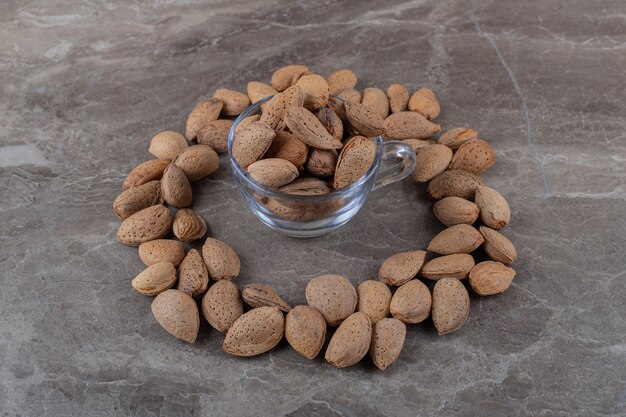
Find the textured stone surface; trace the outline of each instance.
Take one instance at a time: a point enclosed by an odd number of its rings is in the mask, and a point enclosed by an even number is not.
[[[576,1],[426,0],[394,3],[385,0],[304,2],[235,0],[142,2],[10,0],[0,2],[0,411],[3,416],[226,416],[488,416],[618,416],[626,409],[626,292],[623,287],[626,274],[626,108],[624,74],[626,66],[626,11],[622,0]],[[383,374],[367,360],[348,370],[335,370],[321,359],[306,361],[284,343],[270,353],[250,360],[230,357],[221,351],[222,335],[202,324],[198,342],[191,347],[166,334],[150,315],[150,300],[132,291],[129,280],[143,268],[135,250],[115,242],[118,223],[110,208],[127,171],[148,157],[148,139],[161,129],[183,131],[185,117],[196,102],[221,86],[243,90],[251,78],[267,80],[274,69],[288,63],[303,63],[324,74],[348,66],[361,76],[359,88],[404,83],[413,90],[425,84],[438,93],[442,106],[439,124],[473,127],[497,149],[498,163],[483,179],[508,197],[514,216],[505,232],[518,247],[517,275],[509,292],[489,299],[473,296],[469,323],[457,333],[438,338],[431,322],[408,327],[406,345],[398,361]],[[442,226],[435,221],[423,189],[407,180],[373,193],[360,214],[339,232],[305,242],[277,235],[258,222],[244,206],[225,163],[217,174],[194,185],[194,206],[210,223],[210,235],[227,241],[242,258],[242,273],[236,283],[260,282],[272,285],[292,306],[304,302],[304,285],[311,276],[327,273],[343,274],[355,283],[374,277],[382,260],[394,252],[422,248]]]

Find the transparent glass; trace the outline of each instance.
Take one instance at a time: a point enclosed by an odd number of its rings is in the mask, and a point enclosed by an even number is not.
[[[374,190],[403,179],[412,173],[415,167],[415,153],[411,146],[406,143],[398,141],[385,141],[382,136],[372,138],[377,145],[376,157],[372,165],[363,177],[345,188],[322,195],[292,195],[262,186],[253,180],[244,168],[239,165],[232,156],[232,149],[236,129],[240,121],[246,117],[260,113],[260,105],[270,98],[266,98],[248,107],[235,121],[229,133],[228,142],[229,158],[233,177],[246,203],[254,215],[269,227],[286,235],[301,238],[320,236],[335,230],[350,221],[362,207],[370,191]]]

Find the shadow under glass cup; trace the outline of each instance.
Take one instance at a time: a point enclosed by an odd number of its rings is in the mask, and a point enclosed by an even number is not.
[[[262,186],[253,180],[244,168],[239,165],[232,155],[232,150],[236,128],[244,118],[260,113],[260,106],[272,97],[268,97],[252,105],[242,112],[232,125],[228,139],[228,151],[233,177],[243,198],[253,214],[269,227],[286,235],[301,238],[321,236],[341,227],[354,217],[363,205],[370,191],[401,180],[411,174],[415,167],[415,152],[409,144],[399,141],[385,141],[382,136],[371,138],[377,146],[375,159],[368,171],[357,181],[342,189],[323,195],[293,195]]]

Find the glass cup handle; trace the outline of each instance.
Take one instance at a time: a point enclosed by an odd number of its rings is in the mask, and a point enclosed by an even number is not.
[[[399,141],[387,141],[382,143],[383,150],[380,167],[372,191],[403,179],[410,175],[415,170],[416,154],[412,147],[407,143]]]

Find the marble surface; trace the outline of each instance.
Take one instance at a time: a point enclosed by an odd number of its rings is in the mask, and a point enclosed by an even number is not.
[[[626,215],[626,8],[622,0],[575,0],[337,1],[227,0],[199,1],[5,0],[0,3],[0,414],[4,416],[476,416],[619,416],[626,410]],[[498,163],[483,179],[508,197],[514,215],[506,234],[518,245],[517,277],[507,294],[486,298],[472,297],[470,320],[459,332],[439,338],[430,322],[410,327],[400,360],[382,373],[367,360],[351,369],[337,370],[319,359],[306,361],[284,343],[267,355],[248,359],[231,358],[221,350],[222,335],[203,323],[197,344],[187,346],[166,334],[150,315],[150,299],[131,291],[130,280],[142,267],[135,250],[115,242],[117,222],[110,209],[126,172],[146,158],[149,138],[161,129],[183,130],[185,117],[194,104],[220,86],[243,89],[248,79],[267,79],[274,69],[288,63],[304,63],[323,74],[348,66],[360,73],[360,88],[401,82],[413,89],[425,84],[437,92],[443,107],[439,122],[446,126],[472,126],[497,149]],[[315,275],[332,272],[345,275],[355,283],[375,276],[382,259],[398,251],[424,247],[442,226],[434,221],[423,189],[406,180],[373,193],[358,217],[340,231],[314,240],[292,240],[268,230],[247,211],[224,164],[217,174],[197,185],[195,206],[210,223],[210,234],[231,243],[242,259],[243,271],[237,283],[269,282],[292,304],[304,303],[304,284]]]

